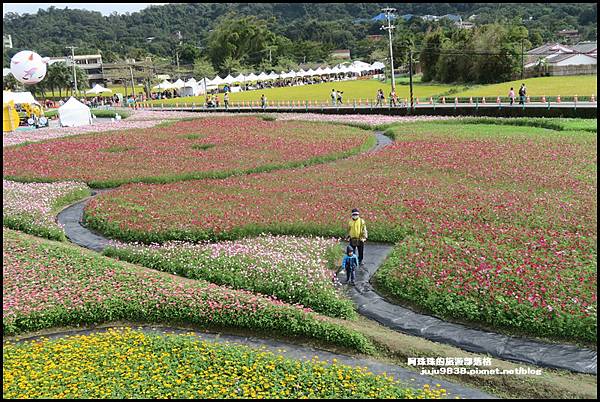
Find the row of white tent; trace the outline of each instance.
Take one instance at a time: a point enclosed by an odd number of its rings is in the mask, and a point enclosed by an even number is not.
[[[210,87],[227,84],[273,80],[280,79],[318,76],[336,74],[342,74],[351,73],[356,74],[383,69],[385,65],[379,61],[372,64],[356,61],[347,66],[341,64],[329,69],[329,67],[305,70],[282,72],[279,74],[272,72],[268,74],[263,72],[257,75],[253,73],[246,75],[240,74],[235,77],[228,75],[225,79],[218,76],[212,79],[204,79],[197,81],[193,78],[185,82],[179,78],[175,83],[171,83],[166,80],[153,88],[156,89],[180,89],[186,87],[195,87],[201,84]]]

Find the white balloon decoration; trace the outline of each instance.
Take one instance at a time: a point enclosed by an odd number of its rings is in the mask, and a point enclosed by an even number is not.
[[[47,69],[48,58],[43,58],[38,54],[32,51],[24,50],[26,51],[21,51],[14,55],[11,60],[10,70],[14,77],[20,82],[24,84],[31,85],[38,83],[45,77]]]

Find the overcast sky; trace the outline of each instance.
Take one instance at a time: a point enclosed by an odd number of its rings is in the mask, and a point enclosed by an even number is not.
[[[70,10],[75,8],[101,12],[104,15],[108,15],[115,11],[121,14],[127,12],[135,12],[145,8],[153,4],[160,5],[168,3],[3,3],[3,16],[8,12],[15,12],[21,14],[25,13],[34,14],[41,8],[46,9],[51,6],[63,9],[67,6]]]

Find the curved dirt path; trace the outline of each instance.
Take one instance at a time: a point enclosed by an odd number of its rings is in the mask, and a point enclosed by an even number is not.
[[[374,360],[354,357],[346,355],[332,353],[327,351],[274,340],[234,335],[194,332],[198,339],[212,342],[238,344],[256,348],[264,348],[273,353],[288,358],[305,361],[310,361],[314,356],[318,356],[319,360],[331,363],[334,358],[338,363],[354,367],[366,367],[374,374],[388,374],[410,387],[419,388],[428,383],[433,390],[437,384],[447,391],[448,398],[459,397],[469,399],[498,399],[484,392],[439,379],[426,376],[410,370],[391,364],[384,363]],[[165,333],[187,334],[194,331],[189,329],[183,329],[164,326],[157,326],[149,325],[135,326],[131,325],[132,330],[140,328],[143,332],[164,334]],[[98,328],[67,331],[44,335],[43,338],[56,339],[71,335],[83,335],[107,331],[110,327]],[[19,342],[38,339],[43,336],[35,336],[28,338],[17,338]]]
[[[586,374],[597,374],[597,351],[579,348],[573,345],[551,344],[489,332],[449,322],[427,315],[417,313],[409,309],[388,302],[373,289],[370,280],[392,249],[392,245],[367,242],[365,246],[365,266],[357,271],[356,286],[348,290],[350,298],[355,302],[359,313],[397,331],[424,338],[433,341],[452,345],[473,353],[485,353],[498,358],[546,367],[563,369]],[[97,195],[112,189],[94,190],[91,196],[62,210],[57,217],[57,221],[63,225],[67,237],[72,243],[101,253],[108,245],[110,240],[82,226],[83,210],[90,199]],[[391,139],[383,135],[382,131],[376,131],[377,144],[367,152],[374,152],[392,143]],[[340,279],[345,279],[345,274],[341,274]]]

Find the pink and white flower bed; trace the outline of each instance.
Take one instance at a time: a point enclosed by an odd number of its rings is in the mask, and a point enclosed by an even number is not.
[[[25,231],[29,233],[58,240],[63,240],[64,236],[60,225],[54,221],[56,209],[71,202],[89,195],[89,188],[83,183],[75,182],[37,183],[20,183],[7,180],[3,180],[3,225],[11,228]]]

